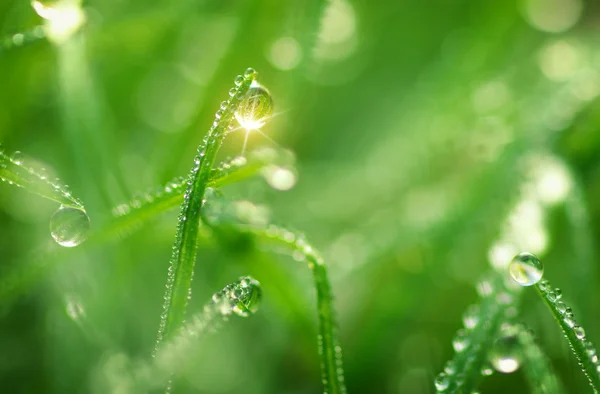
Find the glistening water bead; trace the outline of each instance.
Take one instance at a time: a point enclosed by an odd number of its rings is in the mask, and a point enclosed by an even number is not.
[[[50,227],[51,235],[58,244],[65,247],[73,247],[79,245],[87,239],[90,227],[90,221],[88,216],[85,211],[77,208],[61,206],[52,217],[50,221]]]
[[[511,276],[516,282],[522,286],[530,286],[535,284],[543,277],[543,266],[541,261],[534,254],[523,252],[514,257],[509,266],[509,271]]]
[[[491,351],[488,353],[489,360],[493,367],[498,371],[504,373],[512,373],[518,369],[522,359],[520,346],[517,335],[518,334],[517,330],[511,327],[507,329],[503,329],[501,333],[501,337],[496,340]]]
[[[250,130],[261,128],[265,123],[268,118],[273,114],[273,101],[270,92],[264,87],[256,82],[253,82],[245,96],[243,98],[235,114],[237,120],[243,128]]]
[[[258,310],[262,296],[262,290],[258,281],[250,277],[241,278],[239,286],[232,290],[233,294],[231,296],[235,303],[233,307],[233,312],[240,316],[245,317],[255,313]]]

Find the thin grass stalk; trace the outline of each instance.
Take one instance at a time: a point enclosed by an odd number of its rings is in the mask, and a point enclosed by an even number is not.
[[[587,339],[584,329],[576,322],[571,308],[562,301],[562,292],[558,289],[553,289],[550,285],[549,281],[544,279],[535,284],[536,291],[548,307],[554,318],[563,332],[583,372],[587,378],[595,393],[600,392],[600,362],[597,351],[592,342]]]
[[[219,149],[223,141],[234,116],[235,111],[257,75],[253,69],[248,69],[243,77],[239,76],[236,80],[237,87],[232,89],[230,93],[230,98],[216,115],[216,119],[204,140],[204,144],[199,147],[190,176],[187,188],[181,208],[168,274],[162,314],[158,332],[156,350],[164,338],[168,339],[183,323],[188,300],[191,295],[191,286],[194,270],[201,210],[212,167]]]

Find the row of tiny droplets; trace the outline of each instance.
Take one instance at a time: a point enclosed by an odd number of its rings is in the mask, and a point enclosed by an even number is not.
[[[130,214],[132,210],[142,208],[145,204],[149,204],[153,202],[157,199],[179,195],[185,191],[189,182],[188,178],[179,176],[167,182],[165,186],[156,188],[140,195],[134,195],[133,199],[128,203],[120,204],[114,207],[112,211],[113,216],[122,216]],[[224,177],[229,173],[239,169],[247,164],[246,158],[242,156],[238,156],[220,163],[218,167],[212,170],[216,177]]]
[[[39,172],[30,167],[27,167],[24,163],[24,155],[19,151],[15,151],[11,156],[5,155],[1,146],[0,149],[0,168],[6,168],[6,160],[24,170],[31,175],[39,179],[48,185],[67,200],[76,208],[85,211],[83,203],[77,198],[72,195],[68,185],[62,185],[59,179],[52,181],[48,179],[45,168],[41,168]],[[7,182],[12,185],[13,183],[10,179],[1,178],[2,180]],[[23,185],[15,185],[19,187]]]
[[[179,239],[182,235],[183,223],[186,219],[184,215],[188,208],[190,195],[193,185],[193,180],[200,168],[201,161],[205,155],[206,147],[212,144],[218,143],[224,133],[226,128],[230,128],[231,123],[236,109],[244,94],[245,89],[256,79],[257,73],[254,69],[248,68],[243,76],[239,75],[236,77],[234,82],[236,87],[229,91],[229,99],[221,103],[220,108],[215,115],[215,119],[209,131],[203,140],[203,144],[198,147],[197,154],[194,159],[194,165],[188,178],[188,182],[180,215],[178,222],[177,235]],[[163,311],[161,314],[159,326],[159,332],[154,352],[155,353],[160,343],[163,339],[164,330],[166,329],[167,317],[175,280],[176,265],[179,258],[179,251],[174,244],[171,262],[168,271],[165,296],[164,294]]]
[[[281,248],[274,247],[275,251],[286,253],[291,252],[293,259],[300,262],[304,261],[308,262],[309,268],[314,271],[316,265],[324,266],[324,261],[320,254],[308,242],[303,234],[295,233],[287,229],[274,225],[269,225],[265,231],[267,238],[275,240],[287,246],[286,248]],[[342,394],[346,393],[343,376],[343,371],[342,350],[340,345],[336,344],[334,350],[335,354],[336,372],[336,377],[341,384]],[[322,335],[318,334],[318,346],[320,354],[324,354],[324,347]],[[325,368],[323,358],[321,358],[321,369],[324,374]],[[322,376],[323,383],[326,387],[328,383],[325,375]],[[326,391],[322,394],[328,394]]]
[[[20,33],[18,33],[6,36],[0,39],[0,52],[7,51],[15,47],[19,47],[26,44],[45,38],[46,34],[45,35],[44,27],[40,25],[33,28],[32,30]]]
[[[458,355],[473,347],[476,353],[482,345],[478,343],[473,344],[470,340],[474,330],[480,330],[491,331],[493,328],[489,318],[482,322],[481,319],[481,309],[479,305],[475,304],[468,307],[463,317],[464,328],[459,329],[452,341],[453,348]],[[482,302],[491,301],[488,307],[490,310],[490,315],[494,315],[498,313],[503,313],[508,317],[514,317],[516,314],[516,309],[511,305],[514,296],[503,290],[497,293],[489,280],[484,280],[477,285],[477,291],[482,298]],[[460,388],[466,379],[463,373],[457,373],[454,360],[450,359],[446,364],[443,371],[437,376],[434,382],[436,391],[442,393],[447,392],[452,382],[456,384],[456,388]],[[492,374],[493,370],[490,365],[486,363],[481,370],[481,375],[488,376]],[[475,356],[469,356],[466,361],[463,370],[469,370],[471,366],[475,361]],[[490,331],[483,336],[487,338],[491,336]],[[490,298],[495,294],[494,300]],[[477,394],[477,392],[473,392],[470,394]]]
[[[562,296],[562,292],[559,288],[553,289],[550,285],[548,280],[543,279],[537,284],[538,288],[543,294],[547,300],[551,302],[562,317],[562,321],[571,329],[572,329],[577,339],[582,343],[590,362],[596,367],[596,372],[600,375],[600,360],[597,354],[597,352],[591,341],[587,340],[584,329],[576,323],[572,309],[569,307],[561,300]],[[582,366],[582,360],[579,360],[579,365]]]

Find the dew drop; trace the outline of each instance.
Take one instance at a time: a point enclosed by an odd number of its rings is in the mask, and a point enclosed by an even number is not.
[[[235,300],[236,302],[233,308],[233,312],[240,316],[246,317],[254,313],[258,310],[262,296],[262,290],[258,281],[250,277],[245,277],[241,279],[239,287],[240,292],[236,293]]]
[[[486,365],[481,370],[481,374],[484,376],[491,376],[493,373],[493,369]]]
[[[241,86],[244,80],[244,77],[240,75],[239,75],[236,77],[234,82],[236,86]]]
[[[450,381],[446,373],[442,372],[436,378],[434,383],[437,390],[442,391],[448,388]]]
[[[516,282],[522,286],[530,286],[536,284],[542,278],[543,272],[543,266],[540,260],[534,255],[530,253],[524,252],[514,257],[509,266],[509,271],[511,276]]]
[[[273,112],[273,101],[270,92],[263,86],[255,82],[252,83],[246,94],[242,98],[239,106],[235,114],[237,120],[241,126],[249,130],[257,129],[262,127]]]
[[[90,221],[88,216],[85,211],[77,208],[61,206],[52,217],[50,221],[50,227],[51,235],[58,244],[65,247],[73,247],[78,245],[85,241],[87,238],[90,227]]]
[[[24,156],[20,151],[15,151],[11,157],[11,158],[14,163],[19,165],[23,164]]]
[[[577,338],[581,340],[585,338],[585,330],[580,326],[575,326],[574,325],[573,330]]]
[[[569,327],[573,328],[575,325],[576,324],[574,319],[573,316],[570,316],[568,315],[563,318],[564,323],[568,325]]]
[[[470,305],[472,306],[468,307],[463,317],[463,322],[466,328],[470,329],[475,327],[478,324],[479,320],[479,307],[476,305]]]
[[[557,309],[561,314],[565,314],[567,309],[565,302],[559,301],[555,303],[556,310]]]
[[[521,361],[521,354],[517,336],[517,330],[511,327],[502,330],[501,337],[496,340],[489,354],[489,361],[496,370],[502,373],[512,373],[518,369]]]
[[[253,68],[248,68],[245,70],[244,77],[248,78],[251,77],[256,77],[257,73]]]
[[[45,29],[45,34],[50,41],[58,44],[62,43],[68,39],[80,29],[86,21],[86,15],[78,1],[66,1],[59,0],[55,1],[41,0],[33,0],[31,3],[33,9],[40,17],[46,20]]]
[[[452,342],[454,350],[457,352],[461,352],[468,347],[469,343],[469,341],[466,330],[462,329],[457,332],[457,333]]]
[[[554,291],[555,296],[556,300],[557,300],[561,299],[562,295],[562,293],[561,289],[557,288]]]

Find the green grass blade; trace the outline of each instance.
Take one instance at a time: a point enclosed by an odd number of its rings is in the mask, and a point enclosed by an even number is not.
[[[84,206],[80,200],[72,196],[67,186],[59,184],[57,181],[50,181],[44,173],[35,170],[23,164],[23,160],[17,151],[13,156],[9,156],[4,153],[0,146],[0,179],[13,185],[21,187],[39,196],[59,203],[66,206],[84,210]]]
[[[571,308],[566,305],[561,299],[561,293],[560,289],[553,289],[547,280],[542,280],[535,285],[538,294],[546,304],[563,332],[570,346],[590,384],[595,392],[600,392],[600,364],[597,352],[592,343],[586,338],[585,331],[582,327],[578,325],[573,315]]]
[[[344,378],[342,350],[337,334],[337,328],[335,321],[332,292],[328,277],[327,269],[324,261],[316,249],[311,246],[303,235],[271,224],[266,230],[254,230],[255,234],[278,250],[287,250],[295,260],[307,262],[313,276],[316,294],[319,329],[318,345],[321,359],[322,379],[326,393],[337,394],[346,393]]]
[[[256,215],[249,215],[245,208],[241,211],[225,203],[212,192],[207,199],[207,208],[204,213],[206,222],[218,230],[220,226],[230,229],[253,234],[259,242],[263,243],[275,250],[290,254],[296,261],[303,261],[307,263],[313,275],[316,294],[319,332],[318,341],[319,353],[321,360],[322,380],[326,393],[335,394],[341,394],[346,393],[344,378],[342,350],[337,334],[333,306],[333,297],[326,266],[323,259],[314,247],[310,245],[304,235],[273,225],[264,226],[260,225],[263,220],[250,220],[250,223],[240,223],[240,217],[233,217],[236,213],[244,218],[251,217],[256,217]],[[243,204],[247,209],[252,204]],[[255,206],[251,211],[257,211]]]
[[[169,338],[180,326],[184,320],[194,270],[201,209],[214,161],[239,104],[252,83],[256,79],[257,73],[250,68],[241,79],[240,85],[230,91],[231,97],[223,106],[216,116],[216,120],[204,140],[204,144],[199,147],[190,175],[188,184],[181,208],[167,279],[164,307],[158,331],[157,342],[157,348],[164,338]]]
[[[492,347],[502,325],[507,319],[511,306],[513,306],[516,295],[506,288],[503,278],[498,277],[493,281],[484,280],[478,287],[480,289],[481,299],[478,305],[470,307],[465,318],[465,327],[460,329],[453,340],[453,346],[456,352],[454,358],[447,363],[443,371],[435,379],[436,393],[469,393],[476,390],[481,380],[487,374],[481,371],[488,370],[488,352]]]
[[[552,367],[548,358],[540,348],[536,342],[531,332],[520,326],[517,336],[519,343],[522,348],[523,356],[523,363],[522,368],[529,383],[532,394],[565,394],[564,389],[558,380],[555,372]]]

